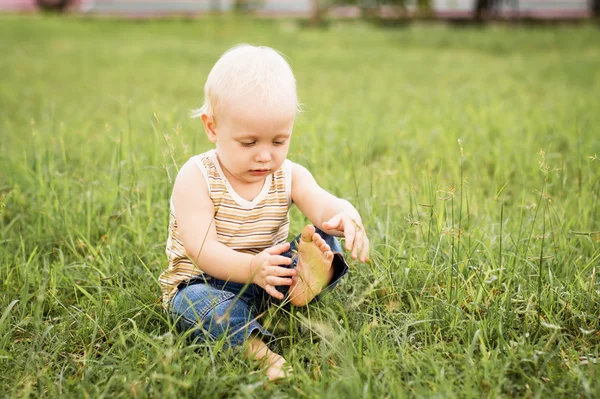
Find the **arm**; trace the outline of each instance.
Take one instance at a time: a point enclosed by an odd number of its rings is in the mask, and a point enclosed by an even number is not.
[[[319,186],[310,172],[300,165],[292,163],[292,200],[304,215],[316,226],[328,234],[344,237],[346,242],[346,250],[351,251],[352,259],[357,259],[360,252],[360,262],[368,262],[369,243],[360,215],[352,204],[331,194]]]
[[[295,270],[277,266],[291,264],[291,259],[279,255],[288,249],[289,243],[269,248],[259,254],[254,255],[238,252],[226,246],[218,241],[214,220],[215,209],[209,194],[205,179],[198,167],[192,161],[188,161],[179,172],[174,185],[172,198],[181,239],[188,256],[200,270],[218,279],[240,283],[255,283],[264,288],[272,295],[278,297],[283,296],[273,288],[265,286],[287,285],[292,282],[288,277],[295,275]]]

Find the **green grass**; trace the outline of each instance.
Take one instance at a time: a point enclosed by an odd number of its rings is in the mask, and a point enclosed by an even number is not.
[[[0,393],[9,397],[413,397],[599,397],[599,355],[600,175],[600,32],[592,27],[452,29],[439,25],[414,26],[403,29],[378,29],[359,23],[332,24],[327,30],[303,30],[290,21],[210,20],[122,21],[69,18],[3,16],[0,25]],[[205,77],[220,54],[239,41],[274,46],[291,58],[305,110],[296,126],[289,158],[310,168],[322,186],[354,203],[362,214],[373,245],[371,264],[354,264],[344,283],[323,301],[307,309],[271,315],[281,351],[295,368],[294,380],[264,387],[262,377],[224,343],[192,344],[176,332],[159,306],[158,276],[166,265],[165,246],[170,191],[177,168],[191,156],[211,148],[198,121],[189,120],[189,111],[200,104]],[[294,210],[291,229],[296,233],[306,221]]]

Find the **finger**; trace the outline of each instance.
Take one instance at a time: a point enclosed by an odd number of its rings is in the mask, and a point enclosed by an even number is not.
[[[288,250],[289,250],[290,245],[291,244],[286,242],[282,244],[276,245],[265,250],[266,252],[272,255],[278,255]]]
[[[342,219],[341,214],[336,214],[338,215],[333,216],[330,220],[323,223],[323,228],[327,230],[330,230],[339,228],[342,222]]]
[[[285,285],[288,286],[292,284],[292,279],[290,278],[284,278],[272,276],[268,276],[266,280],[269,285],[277,286],[281,286]]]
[[[294,269],[278,266],[271,266],[267,271],[267,275],[269,276],[284,277],[292,277],[297,275],[297,271]]]
[[[278,255],[274,255],[270,257],[269,257],[268,261],[270,265],[274,266],[285,265],[290,265],[294,262],[291,258],[284,256]]]
[[[360,261],[364,263],[364,262],[368,262],[369,258],[369,254],[370,244],[368,239],[365,235],[361,252]]]
[[[362,246],[363,240],[363,234],[361,230],[357,230],[356,233],[355,239],[352,247],[352,251],[351,255],[353,259],[357,259],[359,247]]]
[[[339,237],[344,237],[344,230],[342,229],[325,229],[324,231],[328,234],[332,236]]]
[[[356,232],[354,228],[349,228],[345,233],[345,244],[346,250],[350,251],[353,247],[355,239],[355,236]]]
[[[268,294],[277,299],[282,300],[284,299],[284,295],[275,289],[275,287],[271,285],[268,284],[265,286],[265,290]]]

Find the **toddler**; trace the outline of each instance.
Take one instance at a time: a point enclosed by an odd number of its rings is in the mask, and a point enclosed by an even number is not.
[[[280,54],[271,48],[239,45],[224,53],[211,70],[205,85],[205,103],[192,115],[202,120],[208,139],[216,145],[214,149],[189,159],[177,174],[170,203],[169,233],[166,250],[170,266],[159,277],[165,307],[175,319],[179,330],[189,330],[193,339],[213,339],[224,336],[231,346],[241,346],[245,356],[265,364],[268,379],[282,378],[288,371],[284,358],[272,351],[267,344],[274,338],[259,322],[257,316],[269,305],[287,303],[296,306],[305,306],[325,290],[331,289],[349,269],[336,236],[344,237],[346,249],[354,260],[368,262],[369,243],[358,212],[349,202],[334,196],[320,187],[307,169],[286,159],[298,106],[295,78],[289,65]],[[311,221],[296,239],[288,244],[289,221],[288,212],[292,202]]]

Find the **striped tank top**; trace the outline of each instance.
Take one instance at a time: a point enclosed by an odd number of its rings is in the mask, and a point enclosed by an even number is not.
[[[291,178],[292,162],[286,159],[281,168],[267,177],[260,193],[251,201],[243,199],[234,191],[219,164],[215,150],[204,153],[190,158],[203,174],[207,185],[210,197],[214,205],[214,221],[218,241],[234,250],[252,254],[256,254],[269,247],[285,242],[289,232],[289,218],[288,213],[291,202]],[[179,284],[192,278],[200,276],[203,272],[193,263],[187,255],[179,234],[175,210],[171,199],[170,211],[169,231],[166,249],[168,268],[158,277],[162,293],[163,305],[168,308],[170,301],[176,293]]]

